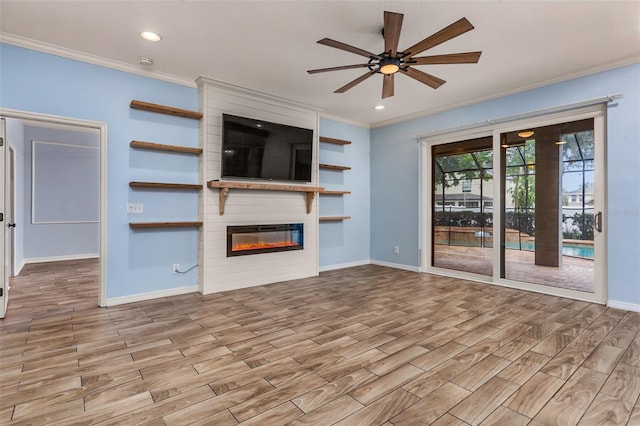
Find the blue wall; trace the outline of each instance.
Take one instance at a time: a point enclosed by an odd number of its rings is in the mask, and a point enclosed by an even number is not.
[[[66,257],[82,255],[97,255],[99,251],[99,223],[32,223],[32,141],[63,143],[99,148],[99,135],[95,133],[38,127],[26,125],[24,129],[23,151],[24,155],[24,161],[22,165],[24,186],[22,192],[24,205],[22,210],[24,214],[19,223],[23,231],[24,258],[27,262],[33,259],[57,257]],[[64,200],[70,204],[71,210],[85,211],[89,212],[97,218],[99,210],[99,194],[80,194],[63,187],[52,187],[48,194],[53,197]],[[91,179],[86,173],[91,173],[95,179],[99,176],[99,163],[94,170],[81,170],[67,167],[63,170],[51,170],[52,173],[58,172],[76,180]],[[36,167],[47,167],[46,162],[36,163]],[[57,168],[55,161],[49,164]]]
[[[134,140],[189,146],[198,146],[198,121],[129,109],[131,99],[136,99],[194,110],[198,110],[198,94],[196,89],[79,62],[0,43],[0,107],[97,121],[106,123],[108,132],[107,297],[112,298],[193,285],[197,283],[197,268],[184,275],[172,273],[171,265],[177,263],[189,267],[197,263],[197,230],[132,231],[127,224],[131,221],[180,220],[197,220],[197,192],[183,194],[173,191],[143,191],[129,189],[128,182],[134,180],[145,180],[192,183],[198,180],[198,159],[193,156],[143,152],[129,148],[129,141]],[[126,209],[127,202],[144,202],[144,215],[127,215]]]
[[[418,160],[420,149],[413,135],[556,106],[567,104],[623,92],[623,97],[608,106],[607,112],[608,224],[608,299],[634,304],[640,304],[640,194],[638,187],[640,178],[640,65],[637,64],[548,86],[506,97],[371,130],[371,259],[418,267],[419,263],[419,167]],[[399,255],[391,254],[394,244],[402,247]]]
[[[348,140],[353,143],[346,145],[337,145],[321,143],[319,151],[319,163],[348,166],[352,169],[346,171],[320,170],[319,185],[328,190],[352,191],[345,196],[320,196],[319,207],[320,216],[351,216],[350,220],[330,222],[320,222],[319,242],[320,252],[319,266],[324,269],[358,263],[368,263],[370,243],[370,183],[369,156],[370,152],[369,139],[369,129],[326,119],[320,119],[320,136]]]

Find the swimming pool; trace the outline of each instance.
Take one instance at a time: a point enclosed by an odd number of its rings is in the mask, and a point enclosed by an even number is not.
[[[568,244],[563,244],[562,255],[567,256],[589,258],[594,258],[594,247],[586,245]],[[523,242],[521,247],[515,242],[509,242],[505,245],[509,249],[520,249],[530,251],[535,251],[535,244],[531,242]]]

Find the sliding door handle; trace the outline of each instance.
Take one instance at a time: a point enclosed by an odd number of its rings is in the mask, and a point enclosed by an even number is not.
[[[599,232],[602,232],[602,212],[599,212],[595,215],[594,220],[594,225],[595,229]]]

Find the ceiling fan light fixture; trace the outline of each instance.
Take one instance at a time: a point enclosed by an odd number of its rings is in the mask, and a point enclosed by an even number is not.
[[[379,70],[382,74],[388,75],[396,73],[400,68],[400,60],[395,58],[383,58],[378,65],[380,65]]]
[[[534,135],[534,131],[530,130],[522,130],[524,131],[520,131],[517,133],[518,137],[524,138],[528,138]]]

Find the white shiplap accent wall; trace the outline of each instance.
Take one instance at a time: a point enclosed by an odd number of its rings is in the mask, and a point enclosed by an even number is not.
[[[205,294],[318,275],[318,223],[317,196],[315,197],[311,213],[306,214],[306,194],[297,192],[289,192],[231,189],[226,201],[224,215],[219,215],[219,190],[206,188],[206,182],[220,178],[221,172],[220,156],[223,113],[270,121],[314,130],[314,163],[312,169],[312,181],[308,186],[317,186],[318,174],[318,109],[262,93],[216,81],[200,76],[196,81],[199,89],[200,105],[204,115],[200,125],[200,135],[203,152],[201,159],[201,173],[205,186],[200,199],[204,222],[199,243],[201,292]],[[280,223],[304,223],[304,250],[231,257],[226,257],[226,226],[257,224],[276,224]]]

